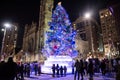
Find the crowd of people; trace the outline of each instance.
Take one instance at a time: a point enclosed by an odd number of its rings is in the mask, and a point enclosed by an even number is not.
[[[30,62],[32,63],[24,62],[26,63],[19,62],[15,62],[13,61],[13,57],[10,57],[7,62],[3,61],[0,62],[0,80],[24,80],[24,77],[30,77],[31,74],[33,74],[37,76],[40,76],[41,74],[41,64],[37,62]],[[56,65],[56,67],[54,63],[52,67],[51,68],[52,73],[53,71],[52,77],[56,77],[54,76],[58,77],[62,76],[60,77],[66,76],[67,71],[67,67],[65,66],[59,66],[59,64]]]
[[[27,63],[17,62],[17,63],[13,61],[13,57],[10,57],[7,62],[3,61],[0,62],[0,80],[24,80],[24,77],[30,77],[30,76],[34,71],[34,74],[39,76],[41,73],[41,68],[40,64],[36,63],[38,62]]]
[[[87,61],[81,60],[83,59],[79,60],[77,59],[73,65],[71,66],[73,67],[72,70],[72,74],[74,74],[74,80],[80,80],[81,77],[81,80],[85,79],[84,78],[84,76],[89,76],[89,80],[93,80],[93,77],[95,73],[102,73],[103,77],[104,76],[107,74],[109,74],[110,77],[112,73],[115,73],[116,75],[116,80],[120,80],[120,60],[118,59],[104,59],[100,61],[97,57],[96,59],[90,59]],[[20,62],[18,63],[14,62],[12,57],[10,57],[7,62],[3,61],[0,62],[0,80],[24,80],[24,77],[30,77],[31,74],[33,74],[37,76],[40,76],[41,74],[41,64],[37,62],[25,63]],[[66,66],[62,66],[58,64],[53,64],[53,66],[51,66],[52,76],[53,77],[61,77],[66,76],[67,72],[67,68]]]
[[[58,63],[55,67],[55,64],[53,64],[52,69],[52,76],[55,77],[55,75],[58,77],[62,76],[60,77],[66,76],[67,68],[66,66],[62,67],[64,66],[60,66],[60,68]]]
[[[120,60],[118,59],[104,59],[100,61],[97,57],[96,59],[90,59],[87,61],[83,61],[82,59],[80,60],[76,60],[75,65],[74,64],[75,69],[74,80],[76,80],[77,77],[77,80],[80,80],[80,76],[81,76],[81,80],[82,80],[85,78],[82,76],[87,75],[89,76],[89,80],[93,80],[93,77],[95,73],[102,73],[102,76],[105,76],[107,74],[110,76],[108,77],[112,76],[113,73],[116,73],[116,80],[120,80],[120,75],[119,77],[120,73]]]
[[[14,61],[13,63],[13,58],[11,56],[6,63],[3,61],[1,61],[0,66],[0,80],[15,80],[13,79],[17,76],[16,75],[18,68],[17,70],[17,65]]]

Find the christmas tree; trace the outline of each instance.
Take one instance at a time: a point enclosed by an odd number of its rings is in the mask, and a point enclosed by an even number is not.
[[[45,45],[43,51],[42,49],[43,54],[46,54],[47,56],[54,55],[68,55],[72,57],[72,56],[76,56],[77,55],[77,51],[75,49],[75,38],[76,32],[73,28],[70,22],[68,15],[63,7],[62,6],[60,1],[57,6],[53,12],[52,17],[52,21],[47,24],[50,26],[50,30],[47,32],[46,33],[46,40]]]

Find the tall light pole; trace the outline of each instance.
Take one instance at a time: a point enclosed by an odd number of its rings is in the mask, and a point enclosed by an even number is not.
[[[1,59],[5,60],[4,59],[4,51],[3,53],[5,39],[6,33],[7,28],[10,28],[12,26],[8,23],[6,23],[2,26],[4,26],[4,33],[2,42],[1,55]],[[2,28],[2,30],[3,30],[3,29]]]
[[[88,20],[89,19],[90,19],[92,14],[90,13],[92,12],[87,12],[84,14],[84,18]]]
[[[117,43],[117,47],[118,57],[119,55],[119,47],[120,43],[118,41]]]
[[[92,14],[91,12],[86,12],[84,15],[84,19],[88,21],[89,21],[89,22],[88,22],[90,25],[89,30],[90,32],[89,31],[90,35],[89,33],[91,39],[90,44],[91,42],[91,47],[90,45],[91,49],[91,53],[94,53],[94,49],[93,40],[93,36],[92,27],[90,23],[90,21],[90,20],[94,20],[91,18]],[[93,57],[93,54],[92,55]]]
[[[79,24],[79,23],[83,25],[81,26],[83,26],[85,27],[80,30],[76,30],[79,32],[77,32],[79,37],[80,33],[81,34],[85,33],[85,36],[87,40],[88,44],[87,43],[88,47],[87,45],[88,49],[84,49],[87,50],[86,54],[85,55],[87,58],[87,54],[88,50],[90,54],[91,53],[94,52],[93,37],[92,38],[93,34],[91,30],[92,30],[91,20],[93,22],[95,22],[93,18],[92,17],[92,12],[90,11],[88,11],[84,13],[83,16],[81,16],[73,23],[74,25],[74,28],[78,29],[75,27],[79,26],[77,27],[80,28],[78,27],[82,25],[76,25],[74,24]]]
[[[8,56],[14,56],[15,53],[15,47],[16,47],[16,39],[17,39],[17,35],[16,32],[17,32],[17,26],[16,26],[17,24],[10,24],[10,23],[5,23],[3,26],[4,26],[4,29],[2,29],[2,32],[4,30],[4,36],[3,36],[3,40],[2,40],[2,48],[1,48],[1,59],[3,59],[4,60],[5,59],[4,53],[6,52],[4,50],[6,47],[5,47],[5,42],[7,40],[9,43],[7,44],[7,47],[8,47],[8,44],[10,49],[7,50],[9,51],[10,55],[8,54]],[[7,33],[7,30],[8,28],[11,28],[11,30]],[[10,36],[7,36],[9,34]],[[11,54],[11,51],[12,51],[12,54]],[[11,36],[11,37],[10,37]],[[10,40],[9,39],[10,39]],[[9,40],[9,41],[8,40]]]

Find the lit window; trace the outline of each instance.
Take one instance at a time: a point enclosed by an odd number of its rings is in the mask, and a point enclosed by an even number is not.
[[[101,18],[104,18],[103,14],[102,16],[101,14]]]
[[[111,14],[113,13],[109,12],[110,15],[113,15]]]
[[[105,18],[106,17],[109,15],[105,14]]]

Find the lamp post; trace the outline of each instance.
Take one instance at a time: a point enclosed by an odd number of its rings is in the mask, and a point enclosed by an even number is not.
[[[6,44],[9,45],[10,43],[11,47],[9,47],[10,48],[13,47],[12,52],[14,53],[10,54],[10,56],[13,56],[15,52],[15,47],[16,47],[16,38],[17,38],[17,34],[16,35],[17,27],[14,25],[9,23],[5,23],[3,26],[4,26],[4,29],[1,30],[4,31],[3,40],[2,40],[2,48],[1,48],[1,59],[3,59],[4,61],[5,57],[4,57],[5,41],[6,39],[9,40],[9,39],[7,39],[7,37],[6,36],[8,33],[7,33],[7,30],[8,28],[11,28],[9,35],[11,36],[12,42],[9,42],[9,44]],[[13,32],[11,32],[11,30],[14,31],[14,33]],[[10,53],[11,53],[11,50]],[[7,33],[7,34],[6,33]],[[14,35],[14,36],[13,35]],[[11,40],[10,41],[11,41]]]
[[[73,24],[75,29],[80,29],[78,30],[77,31],[78,36],[81,34],[85,33],[85,36],[87,40],[88,38],[87,42],[88,40],[88,50],[91,50],[89,52],[93,53],[94,51],[93,39],[92,35],[93,37],[93,32],[91,31],[92,29],[92,25],[91,21],[96,23],[96,21],[92,18],[92,14],[93,15],[91,11],[88,11],[84,13],[82,17],[81,15]],[[82,27],[79,28],[79,26],[81,26],[81,25],[85,27],[84,28]],[[81,24],[79,25],[75,25],[77,24]],[[77,26],[78,26],[78,27],[77,28]],[[82,28],[82,29],[81,30],[81,28]]]
[[[4,59],[4,54],[3,49],[4,51],[4,45],[6,33],[7,28],[10,28],[11,27],[9,23],[6,23],[3,25],[5,28],[1,30],[4,31],[3,39],[2,42],[1,55],[1,59],[5,60]]]
[[[117,45],[118,57],[119,55],[119,45],[120,43],[118,42],[117,41]]]
[[[90,44],[91,42],[91,47],[90,45],[91,48],[92,58],[93,56],[94,51],[95,53],[93,41],[93,36],[92,27],[90,21],[92,20],[93,22],[93,19],[90,17],[92,17],[92,13],[90,12],[86,12],[84,15],[84,19],[90,22],[87,22],[90,24],[89,30],[90,32],[89,31],[90,35],[89,33],[91,40]],[[94,21],[94,22],[95,22],[96,21]]]
[[[90,13],[92,12],[86,12],[84,15],[85,20],[86,19],[90,19],[92,14]]]

